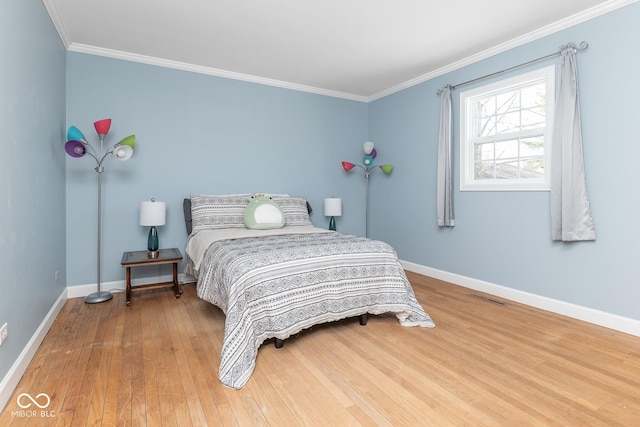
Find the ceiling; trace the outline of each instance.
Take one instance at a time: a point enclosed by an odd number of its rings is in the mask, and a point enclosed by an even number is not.
[[[70,50],[118,58],[358,100],[367,102],[475,61],[546,35],[636,1],[630,0],[268,0],[43,0],[66,48]]]

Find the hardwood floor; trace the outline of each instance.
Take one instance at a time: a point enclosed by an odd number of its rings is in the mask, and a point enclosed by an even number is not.
[[[0,426],[106,426],[127,425],[170,426],[354,426],[485,426],[635,426],[640,425],[640,338],[563,317],[515,303],[502,306],[468,296],[470,290],[408,272],[418,299],[437,324],[435,329],[401,327],[393,315],[370,316],[367,326],[359,326],[357,318],[315,327],[287,340],[282,350],[274,348],[272,340],[264,343],[258,354],[256,371],[242,390],[231,390],[218,383],[217,372],[223,332],[223,315],[219,309],[195,297],[195,286],[186,285],[181,299],[175,299],[172,292],[161,290],[138,293],[128,308],[121,292],[111,301],[93,305],[85,304],[81,298],[68,300],[0,417]],[[19,413],[17,395],[46,393],[51,399],[45,413]]]

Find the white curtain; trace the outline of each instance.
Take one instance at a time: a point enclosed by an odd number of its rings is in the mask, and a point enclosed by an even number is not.
[[[557,73],[552,156],[551,175],[551,228],[553,240],[573,241],[596,240],[595,230],[589,207],[584,166],[578,89],[576,52],[575,45],[570,44],[561,47]]]
[[[452,114],[451,87],[447,85],[439,91],[441,98],[441,108],[439,132],[438,157],[437,190],[437,209],[438,225],[442,227],[455,227],[455,220],[453,202],[452,158]]]

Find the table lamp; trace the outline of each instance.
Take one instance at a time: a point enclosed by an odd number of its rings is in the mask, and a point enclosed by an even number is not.
[[[158,202],[153,198],[149,201],[145,201],[141,202],[140,207],[139,221],[141,226],[151,226],[148,238],[148,257],[153,259],[158,257],[159,253],[159,244],[157,226],[165,225],[166,217],[166,206],[165,202]]]
[[[342,216],[342,203],[341,198],[324,198],[324,215],[330,217],[329,230],[335,231],[336,229],[335,216]]]

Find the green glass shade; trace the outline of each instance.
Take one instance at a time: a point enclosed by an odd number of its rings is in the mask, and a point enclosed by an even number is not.
[[[126,137],[119,142],[120,145],[125,145],[130,146],[133,150],[135,147],[135,135],[131,135]]]
[[[385,174],[389,175],[391,172],[393,168],[393,165],[387,164],[383,165],[382,164],[381,168]]]

